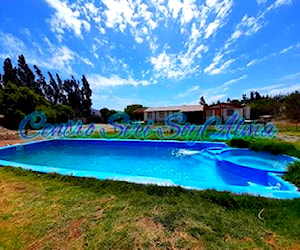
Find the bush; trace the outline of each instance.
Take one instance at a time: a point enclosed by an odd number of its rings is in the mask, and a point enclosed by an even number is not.
[[[254,138],[242,139],[238,138],[238,139],[235,138],[228,141],[228,145],[232,147],[245,148],[250,148],[251,150],[258,151],[264,151],[269,152],[273,154],[284,154],[293,156],[298,157],[300,157],[300,152],[295,146],[295,145],[289,142],[281,141],[273,139],[260,139]]]
[[[250,142],[250,141],[244,139],[238,138],[235,138],[231,139],[228,143],[228,145],[232,147],[245,148],[249,148]]]
[[[286,180],[289,181],[294,184],[299,188],[300,188],[300,161],[296,161],[288,166],[288,172],[282,177]]]

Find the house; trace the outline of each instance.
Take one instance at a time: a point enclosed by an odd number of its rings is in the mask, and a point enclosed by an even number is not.
[[[250,111],[251,111],[250,107],[244,104],[223,103],[217,103],[219,104],[210,105],[206,105],[204,108],[204,119],[205,121],[211,117],[214,116],[218,116],[221,118],[222,122],[224,122],[231,116],[236,112],[242,117],[247,120],[251,119],[250,118]]]
[[[195,124],[202,124],[203,122],[203,106],[201,105],[184,105],[180,106],[158,107],[151,107],[144,110],[144,121],[147,122],[151,120],[155,122],[162,123],[163,123],[168,116],[174,113],[178,113],[179,112],[184,114],[187,118],[187,122]]]
[[[144,121],[144,112],[146,108],[139,108],[137,109],[132,112],[132,116],[134,121]]]

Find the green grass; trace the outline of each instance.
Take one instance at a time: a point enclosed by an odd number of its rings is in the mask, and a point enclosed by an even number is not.
[[[265,151],[269,152],[273,154],[284,154],[297,157],[300,158],[300,147],[299,143],[295,143],[283,141],[278,139],[273,139],[251,138],[239,139],[241,138],[237,138],[227,141],[228,145],[232,147],[249,148],[256,151]]]
[[[141,185],[115,181],[102,181],[93,179],[69,177],[52,174],[41,174],[8,167],[1,167],[0,175],[0,249],[300,249],[300,199],[288,200],[277,200],[245,195],[237,195],[226,192],[218,192],[213,190],[201,191],[190,191],[177,187],[162,187],[151,185]],[[267,150],[274,153],[283,153],[293,155],[298,155],[300,146],[296,143],[292,144],[276,140],[269,141],[251,138],[247,140],[232,140],[228,143],[233,146],[248,147],[257,150]],[[299,162],[289,167],[289,173],[283,177],[300,187],[300,169]],[[150,139],[159,139],[153,135]]]
[[[300,161],[297,161],[292,164],[290,164],[288,168],[288,172],[283,176],[284,179],[294,184],[299,188],[300,188]]]
[[[300,199],[290,200],[277,200],[241,195],[236,195],[225,192],[217,192],[212,190],[202,191],[190,191],[177,187],[162,187],[151,185],[130,184],[125,182],[103,181],[92,179],[61,176],[54,174],[40,174],[13,168],[3,167],[0,171],[1,196],[0,201],[0,249],[150,249],[280,249],[300,249]],[[261,219],[257,216],[261,213]]]

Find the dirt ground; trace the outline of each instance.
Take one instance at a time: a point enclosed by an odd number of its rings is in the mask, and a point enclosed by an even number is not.
[[[0,126],[0,147],[10,145],[22,143],[26,142],[26,140],[20,138],[19,132],[14,130],[9,130],[5,128]],[[300,137],[298,136],[284,135],[286,134],[280,133],[277,136],[279,139],[290,142],[298,142],[300,141]],[[113,131],[113,130],[110,125],[104,124],[97,124],[97,128],[100,127],[105,127],[106,131]],[[38,139],[33,139],[35,140],[39,140],[43,138],[36,138]],[[31,131],[30,133],[35,133],[35,131]]]
[[[0,127],[0,147],[25,142],[25,141],[21,139],[17,131],[9,130],[2,127]]]
[[[0,127],[0,147],[5,146],[22,143],[27,142],[29,141],[27,140],[21,139],[21,138],[18,131],[12,130],[7,129],[1,126]],[[96,124],[98,130],[100,127],[104,127],[106,131],[113,131],[112,127],[110,125],[104,124]],[[29,134],[33,134],[37,132],[36,131],[30,131]],[[44,138],[42,138],[36,138],[33,140],[40,140]],[[87,125],[83,127],[87,127]]]

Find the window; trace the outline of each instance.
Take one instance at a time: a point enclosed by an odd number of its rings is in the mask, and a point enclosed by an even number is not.
[[[227,109],[227,116],[229,116],[233,115],[234,111],[234,109]]]
[[[148,112],[147,114],[147,118],[150,119],[152,119],[152,112]]]
[[[206,113],[207,116],[209,117],[213,115],[213,111],[211,110],[207,110]]]
[[[163,111],[159,111],[159,118],[164,118],[164,112]]]

